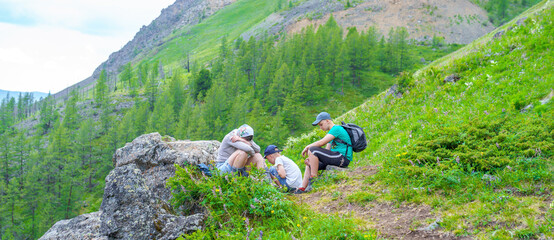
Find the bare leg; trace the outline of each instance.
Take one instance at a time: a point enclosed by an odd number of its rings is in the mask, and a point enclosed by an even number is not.
[[[310,167],[311,171],[309,176],[312,178],[313,178],[317,177],[319,165],[319,161],[318,157],[311,153],[313,152],[309,151],[309,155],[308,160],[310,164]]]
[[[245,152],[241,150],[236,150],[229,158],[229,165],[230,165],[235,168],[241,168],[245,166],[247,161],[248,154]]]
[[[312,178],[317,177],[318,170],[319,166],[319,160],[317,156],[313,155],[311,151],[308,151],[308,157],[306,166],[303,180],[302,185],[302,187],[306,188],[307,187],[309,183],[309,179]]]
[[[264,159],[260,153],[256,153],[247,160],[246,164],[248,167],[251,163],[252,164],[256,165],[257,168],[262,168],[262,169],[266,167],[266,164]]]
[[[304,188],[306,188],[309,183],[310,174],[311,174],[310,170],[310,166],[308,165],[306,165],[304,176],[301,187]]]

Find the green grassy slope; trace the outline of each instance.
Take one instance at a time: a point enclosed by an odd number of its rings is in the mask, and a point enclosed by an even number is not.
[[[382,93],[335,120],[355,123],[365,128],[370,145],[363,153],[355,154],[353,168],[368,165],[380,165],[379,174],[367,177],[368,192],[377,196],[378,201],[411,202],[432,206],[435,214],[442,217],[441,227],[458,235],[468,235],[480,238],[521,238],[546,236],[552,238],[554,230],[554,203],[551,195],[554,190],[554,100],[546,101],[553,94],[554,38],[554,10],[552,1],[543,1],[500,29],[441,59],[411,76],[407,75],[399,80],[404,96],[398,99]],[[297,159],[303,147],[324,135],[321,131],[317,130],[299,138],[290,139],[285,154]],[[454,74],[460,78],[456,83],[445,83],[444,79]],[[528,17],[521,26],[516,24],[521,17]],[[499,31],[505,31],[498,39],[492,36]],[[530,104],[534,105],[526,111],[522,109]],[[321,190],[334,189],[330,186]]]
[[[149,61],[157,61],[161,60],[163,64],[172,67],[181,66],[183,59],[186,59],[186,54],[190,53],[196,62],[204,62],[216,56],[222,37],[226,36],[229,42],[235,39],[242,33],[246,31],[251,27],[256,25],[276,10],[277,4],[276,0],[261,1],[251,0],[241,0],[224,8],[200,23],[191,27],[181,29],[168,37],[170,40],[162,45],[160,51],[152,51],[155,55]]]

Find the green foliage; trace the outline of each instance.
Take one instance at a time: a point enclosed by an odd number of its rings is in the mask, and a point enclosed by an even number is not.
[[[472,0],[482,7],[488,12],[489,20],[497,26],[499,26],[505,23],[518,15],[530,7],[540,2],[540,0],[492,0],[488,1],[476,0]]]
[[[266,182],[256,179],[263,179],[264,170],[253,170],[250,177],[242,177],[217,173],[212,177],[205,177],[194,166],[176,167],[176,175],[168,180],[168,186],[172,187],[174,210],[189,214],[204,208],[210,213],[203,230],[182,236],[182,239],[228,238],[235,239],[243,239],[249,236],[260,236],[271,239],[283,239],[292,237],[304,239],[376,239],[377,233],[373,230],[359,230],[352,219],[336,216],[319,215],[300,207],[290,200],[288,196]]]
[[[365,204],[374,200],[378,197],[373,194],[365,192],[357,192],[347,196],[347,201],[351,203],[364,204]]]
[[[105,105],[107,101],[107,95],[109,90],[107,84],[107,74],[105,70],[102,70],[98,78],[94,87],[94,99],[97,105],[98,106]]]
[[[196,207],[201,206],[207,208],[211,213],[208,225],[218,226],[218,223],[224,223],[223,228],[230,229],[245,225],[244,221],[246,217],[252,221],[265,221],[273,224],[277,227],[290,228],[290,220],[298,218],[294,204],[275,188],[256,179],[263,179],[264,170],[258,170],[251,172],[252,178],[238,177],[231,175],[219,175],[208,178],[201,175],[195,167],[186,167],[182,168],[177,166],[176,175],[169,180],[168,184],[172,189],[174,193],[173,204],[177,207],[181,207],[185,206],[184,213],[189,215]]]
[[[211,88],[212,84],[211,75],[210,76],[210,71],[206,69],[201,69],[195,77],[193,81],[192,92],[192,96],[197,100],[202,101],[207,91]]]
[[[543,100],[552,92],[553,78],[550,66],[554,65],[554,59],[551,46],[554,30],[551,24],[554,10],[547,6],[544,11],[531,16],[523,24],[509,28],[502,37],[492,40],[485,38],[445,60],[437,62],[434,67],[427,67],[413,74],[399,76],[398,83],[407,86],[401,99],[383,94],[374,97],[336,121],[354,122],[364,128],[369,141],[368,148],[362,152],[354,155],[353,166],[370,164],[383,166],[370,182],[386,187],[387,192],[384,197],[399,202],[427,203],[446,217],[440,226],[459,235],[471,235],[481,238],[533,238],[541,235],[552,236],[552,219],[543,217],[552,211],[546,207],[550,201],[549,197],[554,188],[553,160],[554,156],[553,131],[554,106],[552,101]],[[302,147],[324,136],[323,132],[317,130],[299,138],[291,139],[287,145],[286,155],[292,158],[298,158]],[[461,78],[456,83],[444,82],[445,77],[455,74]],[[349,201],[358,202],[366,192],[349,195]],[[513,231],[502,226],[510,226],[519,230]],[[532,108],[521,110],[532,103]]]

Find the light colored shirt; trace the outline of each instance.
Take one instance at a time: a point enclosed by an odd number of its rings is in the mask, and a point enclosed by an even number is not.
[[[237,128],[227,134],[222,141],[220,146],[218,150],[218,155],[215,161],[217,163],[225,162],[236,150],[241,150],[246,152],[252,156],[253,155],[260,152],[260,148],[253,140],[249,142],[253,145],[251,146],[241,141],[232,142],[232,137],[237,135]]]
[[[277,165],[281,165],[284,167],[286,174],[286,181],[289,187],[293,188],[297,188],[301,187],[302,181],[302,175],[300,170],[298,166],[290,159],[285,156],[280,156],[275,159],[275,167],[279,166]]]

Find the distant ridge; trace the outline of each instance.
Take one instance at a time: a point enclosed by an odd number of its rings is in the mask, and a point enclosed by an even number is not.
[[[237,0],[176,0],[173,4],[162,10],[160,15],[147,26],[143,26],[136,34],[133,39],[126,44],[123,48],[111,54],[108,59],[95,69],[91,76],[77,83],[58,92],[53,95],[55,99],[64,99],[74,89],[78,89],[87,90],[93,87],[93,84],[100,74],[103,69],[107,71],[109,82],[113,79],[118,72],[120,67],[139,58],[150,51],[154,47],[162,45],[166,38],[175,30],[187,25],[195,25],[216,12],[220,9],[236,1]]]
[[[0,99],[3,100],[9,96],[10,98],[13,97],[17,100],[19,94],[23,94],[30,93],[28,92],[10,91],[0,89]],[[38,92],[34,91],[34,92],[29,92],[32,93],[33,95],[34,101],[37,101],[41,99],[39,98],[44,98],[48,96],[48,93]]]

